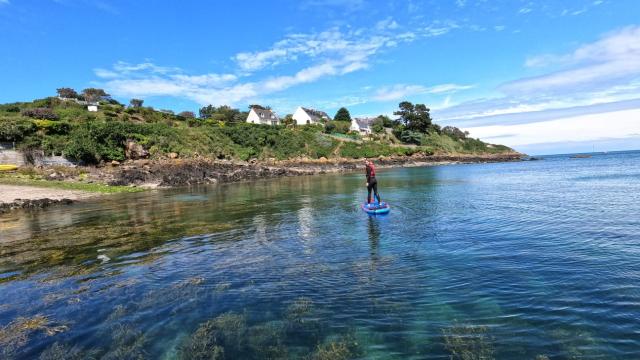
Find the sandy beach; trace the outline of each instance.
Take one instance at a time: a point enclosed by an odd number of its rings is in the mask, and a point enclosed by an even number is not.
[[[0,184],[0,203],[13,203],[16,199],[27,200],[35,200],[47,198],[53,200],[69,199],[74,201],[96,196],[96,193],[74,190],[59,189],[39,187],[16,185],[8,185]]]

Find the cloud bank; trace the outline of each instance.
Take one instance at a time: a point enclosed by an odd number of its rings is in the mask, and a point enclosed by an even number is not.
[[[640,26],[630,26],[603,35],[599,40],[577,47],[574,51],[564,54],[544,54],[528,58],[523,65],[527,68],[540,69],[542,73],[537,76],[519,79],[502,84],[498,89],[505,96],[469,101],[438,110],[436,116],[446,123],[453,123],[467,128],[475,136],[488,140],[498,137],[505,143],[514,147],[564,140],[569,141],[583,141],[602,138],[628,138],[629,134],[640,133],[639,113],[635,109],[640,108],[640,41]]]

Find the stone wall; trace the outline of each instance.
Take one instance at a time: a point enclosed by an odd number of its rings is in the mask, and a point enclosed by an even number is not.
[[[23,154],[15,150],[0,150],[0,164],[11,164],[21,166],[25,165],[25,162]]]
[[[28,165],[22,152],[10,148],[8,149],[0,144],[0,164],[11,164],[15,165],[22,166]],[[56,165],[63,166],[75,166],[76,164],[70,161],[62,156],[45,156],[42,153],[37,155],[34,160],[36,166],[37,165],[56,166]]]

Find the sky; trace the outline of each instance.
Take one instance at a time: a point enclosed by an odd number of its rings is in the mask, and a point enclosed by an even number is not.
[[[387,1],[353,0],[244,1],[0,0],[0,103],[23,101],[55,95],[56,87],[101,87],[124,104],[135,96],[154,108],[195,111],[206,104],[225,105],[246,109],[249,104],[269,105],[280,115],[291,113],[299,106],[321,109],[332,115],[343,105],[355,116],[392,115],[401,100],[427,104],[436,124],[457,126],[488,142],[504,144],[529,154],[541,154],[640,149],[640,0],[471,0]]]

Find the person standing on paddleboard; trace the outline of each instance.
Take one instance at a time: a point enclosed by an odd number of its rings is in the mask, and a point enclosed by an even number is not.
[[[382,202],[381,201],[377,188],[377,182],[376,177],[375,168],[372,161],[366,160],[365,159],[366,175],[367,180],[366,184],[368,193],[367,200],[367,204],[371,204],[371,194],[373,190],[375,196],[374,201],[376,198],[378,203]]]

